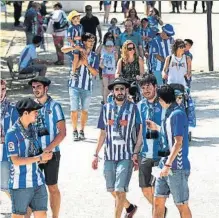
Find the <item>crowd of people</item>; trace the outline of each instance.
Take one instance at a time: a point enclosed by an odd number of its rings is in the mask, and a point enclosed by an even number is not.
[[[114,218],[120,218],[125,207],[127,218],[134,217],[138,207],[127,199],[127,194],[133,170],[139,170],[139,185],[144,196],[151,205],[151,213],[153,218],[166,217],[168,209],[165,205],[167,197],[171,194],[182,218],[188,218],[192,217],[189,205],[189,193],[188,180],[190,172],[190,163],[188,158],[189,140],[189,126],[195,126],[194,108],[191,96],[192,60],[193,56],[190,51],[193,44],[192,39],[174,39],[175,32],[172,24],[164,24],[155,5],[155,1],[146,1],[147,7],[147,16],[140,19],[133,5],[129,10],[129,1],[122,1],[125,19],[122,24],[126,30],[122,31],[116,18],[112,18],[107,33],[102,37],[101,25],[98,18],[92,14],[92,5],[86,5],[85,9],[86,15],[81,19],[80,14],[74,10],[67,15],[62,9],[61,3],[54,3],[53,12],[48,16],[39,16],[42,6],[36,2],[32,2],[25,15],[25,29],[27,45],[21,53],[19,63],[20,74],[36,70],[40,75],[32,79],[28,83],[32,88],[35,99],[29,98],[23,98],[14,105],[7,100],[6,89],[6,82],[1,79],[1,190],[5,191],[12,200],[12,218],[29,218],[32,213],[38,218],[46,217],[48,197],[46,185],[48,189],[51,209],[53,218],[59,217],[61,195],[58,186],[59,165],[61,156],[59,146],[66,135],[65,117],[61,105],[53,99],[48,93],[51,81],[46,77],[47,65],[52,63],[37,58],[36,48],[43,45],[43,31],[52,34],[58,60],[53,64],[58,65],[64,65],[64,55],[68,55],[69,65],[69,75],[68,86],[70,101],[70,110],[73,133],[73,141],[84,140],[93,87],[93,81],[98,75],[102,84],[102,95],[103,99],[100,103],[101,110],[97,126],[100,130],[97,145],[92,163],[92,168],[97,170],[100,160],[99,153],[104,145],[104,175],[106,182],[106,189],[115,198]],[[104,24],[108,24],[111,1],[103,1],[105,13]],[[78,120],[80,114],[80,128]]]

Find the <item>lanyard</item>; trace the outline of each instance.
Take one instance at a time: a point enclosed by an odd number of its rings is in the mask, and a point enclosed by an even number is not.
[[[31,124],[29,125],[27,130],[24,128],[20,120],[20,118],[17,122],[18,127],[19,127],[24,138],[29,140],[30,143],[28,149],[28,157],[31,157],[37,155],[39,152],[39,148],[37,139],[36,134],[36,132],[33,125]]]

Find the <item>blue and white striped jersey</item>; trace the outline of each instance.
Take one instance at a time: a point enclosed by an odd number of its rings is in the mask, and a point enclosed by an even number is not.
[[[179,152],[172,164],[172,169],[175,170],[182,170],[184,169],[189,170],[190,168],[190,163],[188,157],[189,150],[188,129],[188,119],[185,110],[180,106],[176,104],[173,104],[167,109],[164,121],[162,122],[161,129],[161,134],[162,140],[161,147],[162,145],[162,150],[167,150],[171,151],[174,145],[174,137],[178,136],[182,136],[183,138],[183,142],[182,147]],[[167,159],[167,157],[161,159],[159,166],[162,168],[165,163]]]
[[[1,102],[1,115],[2,113],[1,122],[1,145],[2,143],[0,154],[0,161],[6,161],[8,160],[7,156],[7,152],[6,148],[5,139],[6,134],[9,129],[17,120],[19,116],[17,111],[14,105],[13,105],[5,99],[4,102]],[[2,108],[4,104],[5,104],[4,108]],[[5,111],[5,112],[3,111],[4,109]]]
[[[136,142],[137,129],[141,123],[139,112],[137,107],[134,103],[127,101],[120,107],[116,105],[114,101],[112,103],[108,103],[103,106],[99,119],[98,128],[106,130],[106,143],[104,151],[104,156],[105,160],[111,160],[118,161],[126,159],[131,159],[134,149]]]
[[[165,40],[163,40],[159,35],[152,40],[149,53],[150,53],[151,57],[151,67],[152,71],[162,71],[164,66],[164,62],[159,61],[155,56],[157,54],[165,58],[170,55],[172,54],[172,46],[174,42],[174,40],[171,36],[169,39]]]
[[[160,138],[154,139],[147,139],[146,137],[147,129],[146,120],[149,119],[153,121],[160,126],[161,125],[161,121],[164,119],[165,115],[165,110],[163,109],[158,101],[156,101],[153,103],[148,102],[147,99],[144,99],[138,103],[138,107],[140,114],[142,124],[142,128],[143,146],[141,151],[141,155],[146,158],[158,159],[158,151],[160,144]]]
[[[118,38],[121,33],[121,29],[117,26],[111,26],[108,28],[108,32],[112,33],[116,39],[117,38]]]
[[[38,166],[38,162],[27,165],[21,165],[19,166],[15,165],[10,161],[11,163],[10,170],[9,189],[16,189],[29,188],[36,187],[40,186],[44,184],[44,178],[42,173]],[[6,135],[7,154],[9,158],[13,156],[17,156],[25,158],[25,157],[29,157],[29,151],[32,146],[33,145],[29,139],[24,136],[18,123],[20,121],[17,121],[8,131]],[[35,133],[33,137],[34,145],[35,148],[39,149],[40,147],[39,141],[37,139],[37,132],[36,128],[32,125],[30,125],[30,129],[31,127]]]
[[[74,40],[75,37],[80,37],[82,36],[84,32],[83,27],[81,24],[75,25],[71,24],[68,28],[67,33],[67,37],[73,41],[76,45],[82,46],[83,44],[81,40]]]
[[[85,65],[81,65],[79,68],[79,76],[78,80],[75,80],[71,78],[69,81],[69,87],[80,88],[86,90],[92,91],[92,75],[89,70]],[[97,70],[99,69],[99,58],[92,50],[88,56],[88,63],[89,65]]]
[[[46,102],[45,102],[43,106],[39,111],[38,117],[39,116],[41,116],[41,118],[43,121],[44,126],[47,130],[49,134],[47,135],[42,136],[38,138],[42,147],[42,149],[45,149],[55,138],[58,135],[59,131],[58,133],[57,123],[62,120],[65,120],[64,114],[61,106],[58,102],[54,101],[49,95],[48,98]],[[59,146],[57,146],[53,149],[53,153],[54,152],[60,151],[60,150]]]

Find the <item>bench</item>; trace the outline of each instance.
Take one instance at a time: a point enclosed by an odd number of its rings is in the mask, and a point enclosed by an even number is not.
[[[15,71],[14,69],[14,65],[12,57],[8,57],[7,61],[7,65],[12,79],[12,81],[18,80],[22,80],[31,79],[37,76],[38,76],[38,72],[33,72],[35,71],[24,73],[26,74],[22,73],[18,72],[20,71]]]

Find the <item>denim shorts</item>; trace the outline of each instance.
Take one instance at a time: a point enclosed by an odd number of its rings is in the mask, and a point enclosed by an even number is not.
[[[8,189],[8,185],[10,173],[10,163],[7,161],[2,161],[0,162],[1,178],[1,182],[0,180],[1,186],[1,190],[3,191],[7,191]]]
[[[45,185],[44,185],[33,188],[19,189],[10,189],[11,198],[12,202],[12,213],[14,214],[21,215],[25,215],[27,211],[27,208],[30,207],[34,213],[34,211],[47,211],[47,207],[48,199],[47,191]]]
[[[80,103],[81,105],[81,110],[86,111],[88,111],[91,99],[91,91],[82,89],[80,88],[69,87],[70,103],[70,107],[71,111],[78,111],[80,108]]]
[[[106,187],[108,192],[112,192],[116,191],[121,192],[128,192],[128,188],[130,180],[132,175],[133,169],[133,161],[131,160],[111,161],[107,161],[107,159],[104,163],[104,174],[106,182]]]
[[[155,191],[154,196],[157,197],[165,197],[165,198],[169,197],[170,192],[171,193],[173,197],[174,202],[176,205],[180,205],[187,204],[189,199],[189,194],[188,179],[190,174],[190,170],[172,170],[173,174],[174,175],[169,175],[169,176],[156,179],[155,186]]]

